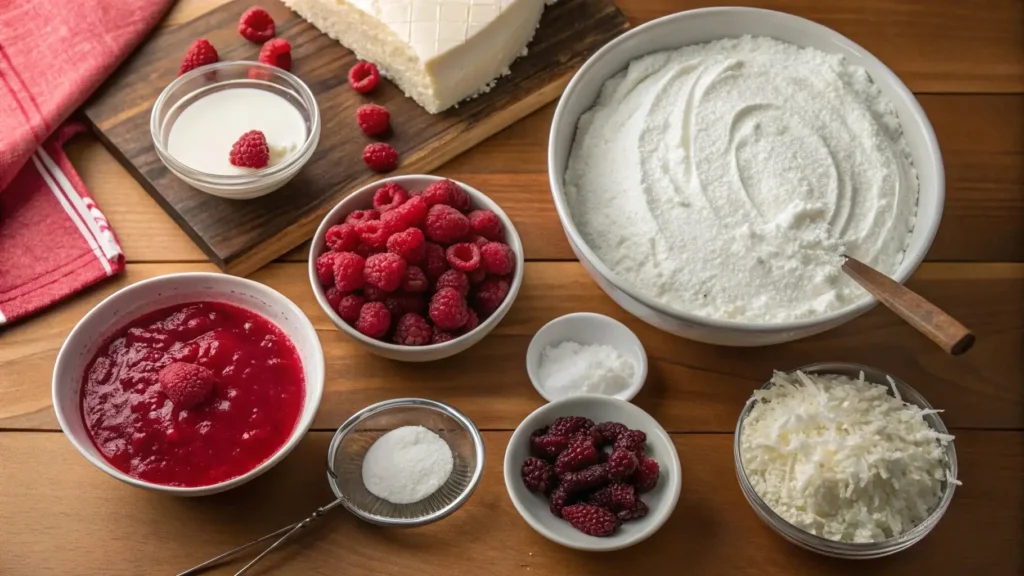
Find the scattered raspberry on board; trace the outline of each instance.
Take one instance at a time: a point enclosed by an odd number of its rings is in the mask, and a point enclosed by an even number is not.
[[[267,41],[274,37],[275,33],[275,22],[268,12],[262,8],[257,6],[253,6],[246,10],[240,18],[238,25],[238,33],[248,40],[255,43],[262,43]]]
[[[192,43],[188,49],[183,59],[179,69],[179,76],[199,67],[218,62],[219,58],[217,51],[207,39],[203,38],[199,38]]]

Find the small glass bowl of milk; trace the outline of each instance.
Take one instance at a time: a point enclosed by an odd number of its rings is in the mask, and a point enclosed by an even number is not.
[[[252,61],[230,61],[200,67],[177,78],[166,87],[154,104],[150,125],[153,142],[158,155],[167,168],[178,177],[195,188],[213,195],[234,199],[249,199],[269,194],[293,178],[313,154],[319,140],[321,128],[320,114],[316,99],[306,84],[293,74],[279,68]],[[231,148],[241,135],[251,130],[263,131],[270,148],[270,164],[260,169],[233,166],[229,160]]]

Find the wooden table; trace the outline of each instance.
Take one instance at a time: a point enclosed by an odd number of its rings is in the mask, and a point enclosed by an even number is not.
[[[524,574],[892,574],[1007,575],[1024,573],[1024,393],[1021,356],[1024,327],[1024,4],[1019,0],[759,0],[751,3],[810,17],[852,38],[886,62],[918,95],[938,134],[948,175],[945,217],[928,259],[909,284],[959,318],[978,333],[979,345],[965,357],[950,358],[885,310],[877,310],[841,328],[801,342],[759,349],[716,348],[664,334],[632,318],[603,295],[573,258],[555,216],[545,173],[546,134],[554,106],[546,107],[445,166],[439,173],[465,181],[491,194],[517,222],[527,249],[526,283],[512,311],[490,337],[459,357],[423,366],[399,364],[371,356],[334,329],[315,302],[305,279],[305,250],[297,250],[251,276],[290,296],[316,324],[327,356],[327,389],[313,429],[290,457],[262,478],[224,495],[192,500],[169,498],[125,486],[89,465],[60,434],[50,403],[50,376],[57,350],[73,325],[103,297],[132,282],[170,272],[215,268],[99,144],[88,136],[71,145],[70,156],[121,238],[130,263],[123,275],[0,333],[0,575],[170,574],[302,517],[330,498],[322,463],[331,431],[358,408],[385,398],[412,395],[447,401],[467,413],[484,432],[488,463],[479,489],[462,511],[437,525],[405,532],[364,525],[343,512],[335,512],[301,542],[267,560],[260,573],[429,575]],[[744,500],[734,478],[731,431],[745,399],[772,371],[821,360],[859,361],[890,370],[912,384],[940,408],[955,434],[963,485],[936,531],[912,549],[888,559],[859,563],[828,560],[789,545],[759,522]],[[650,380],[636,401],[672,432],[684,469],[684,489],[673,518],[650,540],[629,550],[604,555],[574,552],[551,543],[530,529],[514,510],[503,486],[501,464],[510,430],[542,402],[528,382],[522,361],[530,335],[552,317],[581,309],[605,313],[626,322],[642,339],[651,358]],[[633,24],[711,2],[683,0],[621,0]],[[199,17],[218,0],[181,1],[164,25]]]

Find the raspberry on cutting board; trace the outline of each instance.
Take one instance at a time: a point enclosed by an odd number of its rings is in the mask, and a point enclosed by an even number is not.
[[[291,45],[286,39],[280,38],[275,38],[265,42],[260,51],[258,58],[259,62],[270,65],[275,66],[284,70],[290,70],[292,62],[291,49]]]
[[[238,28],[238,33],[251,42],[260,43],[265,42],[275,36],[275,22],[268,12],[262,8],[257,6],[253,6],[246,10],[239,19]]]
[[[219,58],[217,51],[207,39],[203,38],[199,38],[192,43],[188,49],[181,63],[179,70],[179,76],[199,67],[218,62]]]

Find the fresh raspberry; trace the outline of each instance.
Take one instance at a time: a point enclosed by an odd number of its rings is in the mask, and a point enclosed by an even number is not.
[[[253,6],[246,10],[240,18],[238,25],[238,30],[239,34],[248,40],[255,43],[262,43],[274,37],[275,33],[275,23],[269,13],[261,7]]]
[[[621,521],[627,521],[634,520],[645,517],[649,510],[647,505],[641,499],[635,499],[633,505],[630,509],[618,511],[616,514]]]
[[[473,244],[469,243],[459,243],[449,246],[446,250],[446,258],[449,264],[452,268],[466,272],[472,271],[480,267],[481,263],[481,253],[479,248]]]
[[[350,252],[344,252],[336,254],[334,269],[334,278],[335,286],[340,290],[344,292],[351,292],[359,289],[363,287],[365,282],[363,272],[365,264],[365,259],[357,254]]]
[[[594,431],[598,434],[598,444],[601,446],[612,445],[621,433],[628,431],[628,428],[623,424],[615,422],[604,422],[598,424],[594,427]]]
[[[588,492],[605,485],[609,483],[610,479],[609,472],[609,467],[607,463],[600,463],[575,472],[569,472],[561,477],[561,485],[571,494],[575,494],[583,492]]]
[[[468,313],[467,320],[461,331],[462,335],[470,332],[479,326],[479,319],[477,314],[473,309],[468,309]]]
[[[403,291],[416,293],[425,292],[429,287],[429,281],[422,269],[417,266],[407,266],[401,282],[401,287]]]
[[[627,430],[619,435],[614,444],[615,449],[624,449],[639,455],[643,454],[644,445],[646,441],[646,435],[643,431],[637,430]]]
[[[358,223],[355,227],[360,235],[360,240],[367,245],[374,251],[385,250],[387,241],[391,234],[386,224],[381,220],[368,220]]]
[[[367,283],[387,292],[393,292],[400,286],[407,267],[406,262],[400,256],[387,252],[370,255],[366,260],[363,272]]]
[[[356,294],[349,294],[343,296],[336,309],[339,316],[348,324],[353,325],[358,320],[360,313],[362,307],[366,301],[364,297]]]
[[[533,457],[529,457],[524,460],[521,469],[521,476],[526,487],[532,492],[547,493],[551,488],[553,484],[553,471],[551,465],[547,462],[541,459]]]
[[[420,346],[430,344],[432,333],[432,328],[424,317],[414,313],[407,313],[399,318],[393,338],[393,341],[397,344],[409,346]]]
[[[355,226],[361,222],[373,220],[378,220],[380,217],[380,213],[375,209],[368,209],[366,210],[358,210],[354,211],[347,216],[345,220],[345,223]]]
[[[325,290],[325,298],[332,309],[336,310],[340,303],[344,295],[341,291],[334,287],[330,287]]]
[[[269,162],[269,148],[264,134],[257,130],[252,130],[243,134],[233,145],[229,155],[229,160],[232,165],[259,169],[267,166]]]
[[[422,262],[426,256],[426,242],[422,231],[417,228],[408,228],[408,229],[391,235],[386,242],[386,246],[388,251],[402,257],[408,264],[418,264]]]
[[[611,512],[603,508],[586,504],[574,504],[561,509],[561,515],[571,526],[588,535],[600,537],[612,535],[620,524],[619,519]]]
[[[457,242],[466,236],[469,230],[469,222],[465,215],[450,206],[439,204],[429,207],[425,222],[424,232],[429,239],[440,244],[451,244]]]
[[[567,506],[573,503],[575,500],[571,494],[561,486],[556,486],[549,496],[549,509],[554,516],[561,518],[562,516],[562,510]]]
[[[437,327],[443,330],[455,330],[462,327],[468,319],[468,308],[465,300],[458,292],[451,288],[442,288],[432,296],[429,306],[429,317]]]
[[[366,300],[370,302],[383,302],[388,298],[389,294],[386,292],[374,286],[366,285],[363,289],[363,295]]]
[[[389,172],[393,170],[397,167],[399,159],[398,154],[395,148],[388,144],[382,143],[371,143],[364,148],[362,158],[365,164],[372,170],[378,172]]]
[[[325,241],[330,250],[337,252],[353,251],[360,244],[360,235],[353,225],[343,223],[329,228],[325,235]]]
[[[392,293],[387,296],[384,302],[392,316],[395,320],[408,313],[413,313],[423,316],[426,311],[426,300],[421,294],[409,293]]]
[[[356,330],[363,334],[373,338],[381,338],[390,330],[391,317],[389,312],[383,303],[379,302],[367,302],[362,307],[355,325]]]
[[[489,210],[474,210],[467,215],[470,222],[473,233],[491,241],[498,241],[503,240],[504,236],[501,221],[495,213]]]
[[[566,436],[571,436],[578,432],[591,429],[594,425],[593,421],[587,418],[578,416],[557,417],[549,427],[548,433],[553,435]]]
[[[291,47],[290,43],[286,39],[280,38],[275,38],[264,43],[259,53],[258,61],[262,63],[278,67],[284,70],[290,70],[292,62]]]
[[[623,511],[627,511],[633,508],[636,501],[635,489],[632,485],[619,482],[615,482],[597,490],[587,497],[587,503],[603,508],[616,513]]]
[[[584,437],[571,439],[569,446],[557,457],[555,464],[555,472],[557,476],[562,477],[567,473],[577,471],[594,464],[598,463],[598,451],[590,440]]]
[[[161,369],[158,375],[158,381],[161,389],[177,408],[188,409],[195,407],[206,399],[212,391],[216,379],[213,373],[209,369],[195,364],[183,362],[174,362]]]
[[[439,290],[446,287],[455,289],[464,298],[468,295],[470,286],[466,274],[458,270],[450,269],[439,276],[435,283],[435,290]]]
[[[637,491],[641,493],[650,491],[656,486],[660,476],[660,468],[658,462],[645,456],[640,456],[636,470],[630,480],[635,487]]]
[[[179,76],[199,67],[215,63],[219,61],[219,57],[216,50],[209,41],[204,38],[199,38],[192,43],[188,49],[181,63],[179,71]]]
[[[489,274],[501,276],[511,273],[514,267],[515,261],[515,255],[509,246],[503,243],[497,242],[491,242],[479,249],[481,256],[481,262],[483,267]]]
[[[334,266],[337,253],[331,252],[326,252],[315,259],[315,268],[318,279],[323,286],[332,286],[334,283]]]
[[[475,286],[480,284],[482,282],[487,278],[486,271],[481,267],[468,273],[467,277],[471,286]]]
[[[399,214],[405,226],[410,227],[421,227],[427,214],[428,208],[422,198],[418,196],[413,196],[403,204],[392,211]]]
[[[609,474],[612,480],[626,480],[633,474],[638,464],[638,460],[636,454],[629,450],[623,448],[619,448],[614,450],[608,460],[609,468]]]
[[[557,457],[567,448],[570,442],[569,437],[549,435],[547,427],[533,432],[530,438],[530,447],[532,455],[554,462]]]
[[[373,63],[367,62],[359,62],[352,67],[348,73],[348,81],[350,86],[356,91],[360,93],[367,93],[374,89],[378,84],[380,80],[380,76],[379,71]]]
[[[479,235],[473,236],[468,240],[479,248],[481,248],[487,244],[491,242],[491,240]]]
[[[439,331],[435,329],[433,334],[431,338],[431,344],[438,344],[450,341],[456,338],[451,334],[447,332]]]
[[[494,278],[488,278],[479,284],[475,290],[474,299],[475,308],[482,316],[487,317],[494,313],[500,306],[508,294],[510,288],[508,281],[499,277]]]
[[[365,135],[370,136],[376,136],[387,132],[390,128],[390,114],[386,107],[375,104],[364,104],[359,107],[356,113],[357,123]]]
[[[449,179],[437,181],[429,185],[421,194],[428,207],[440,204],[447,205],[464,212],[469,210],[470,203],[469,196],[459,185]]]
[[[393,182],[388,182],[375,191],[373,198],[373,206],[382,214],[390,210],[398,207],[405,203],[409,198],[408,192],[398,184]]]
[[[436,279],[449,269],[444,248],[432,242],[425,242],[424,270],[429,278]]]

